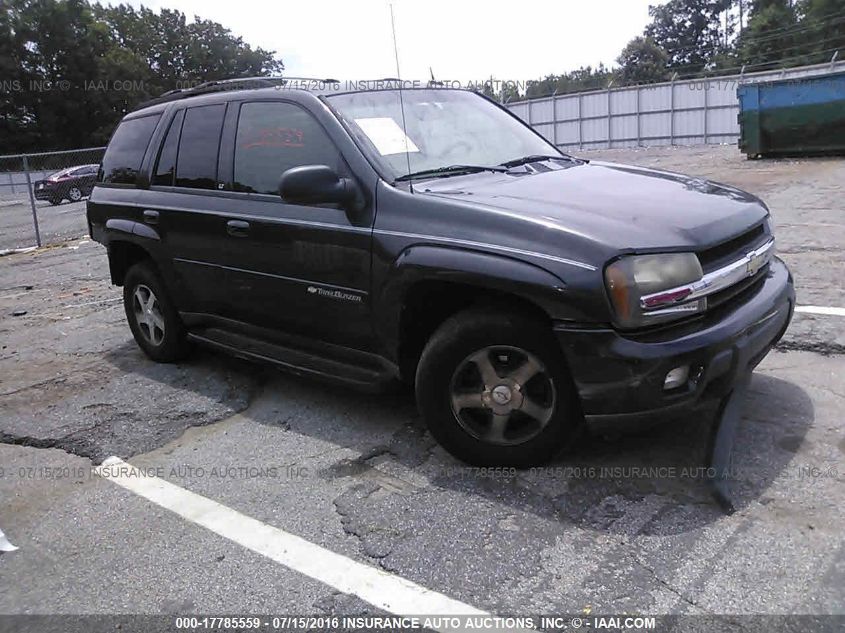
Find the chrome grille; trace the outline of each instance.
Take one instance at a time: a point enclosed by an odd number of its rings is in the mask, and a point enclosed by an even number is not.
[[[760,246],[771,238],[765,222],[761,223],[737,236],[707,249],[698,252],[697,254],[703,270],[706,274],[742,257],[750,251]]]
[[[710,308],[709,300],[720,297],[735,296],[751,283],[765,273],[774,251],[774,239],[766,235],[766,241],[758,247],[734,254],[728,263],[708,272],[699,280],[670,289],[642,296],[639,303],[643,309],[653,311],[666,308],[672,305],[687,304],[700,299],[706,299]],[[740,287],[737,292],[729,293],[738,283]]]

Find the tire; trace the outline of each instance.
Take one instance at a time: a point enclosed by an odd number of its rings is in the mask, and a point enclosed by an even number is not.
[[[430,338],[420,358],[415,383],[418,406],[430,432],[446,450],[462,461],[478,466],[506,466],[524,468],[546,462],[575,441],[584,425],[578,397],[562,354],[547,324],[529,316],[487,308],[467,310],[448,319]],[[480,364],[486,365],[486,381]],[[533,373],[529,381],[522,378]]]
[[[78,202],[82,200],[83,194],[82,190],[78,187],[73,187],[69,188],[67,198],[72,202]]]
[[[134,264],[128,271],[124,279],[123,295],[126,317],[135,340],[144,353],[152,360],[163,363],[175,362],[185,357],[189,350],[187,332],[161,279],[151,262],[145,261]]]

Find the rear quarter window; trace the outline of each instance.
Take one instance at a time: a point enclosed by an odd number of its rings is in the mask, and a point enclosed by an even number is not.
[[[135,184],[136,179],[144,156],[160,116],[159,114],[139,118],[121,121],[114,133],[103,158],[101,182],[108,183]]]

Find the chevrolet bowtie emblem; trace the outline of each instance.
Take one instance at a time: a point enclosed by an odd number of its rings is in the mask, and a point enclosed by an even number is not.
[[[766,259],[763,254],[753,252],[748,255],[749,259],[747,265],[747,273],[750,277],[754,275],[764,266]]]

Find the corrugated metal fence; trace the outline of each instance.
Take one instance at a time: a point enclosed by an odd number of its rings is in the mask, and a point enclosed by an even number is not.
[[[506,104],[509,109],[561,149],[599,149],[662,145],[689,145],[735,143],[739,136],[737,87],[741,83],[753,83],[823,74],[845,68],[845,62],[832,61],[828,63],[780,70],[703,79],[681,80],[663,83],[562,95]]]

